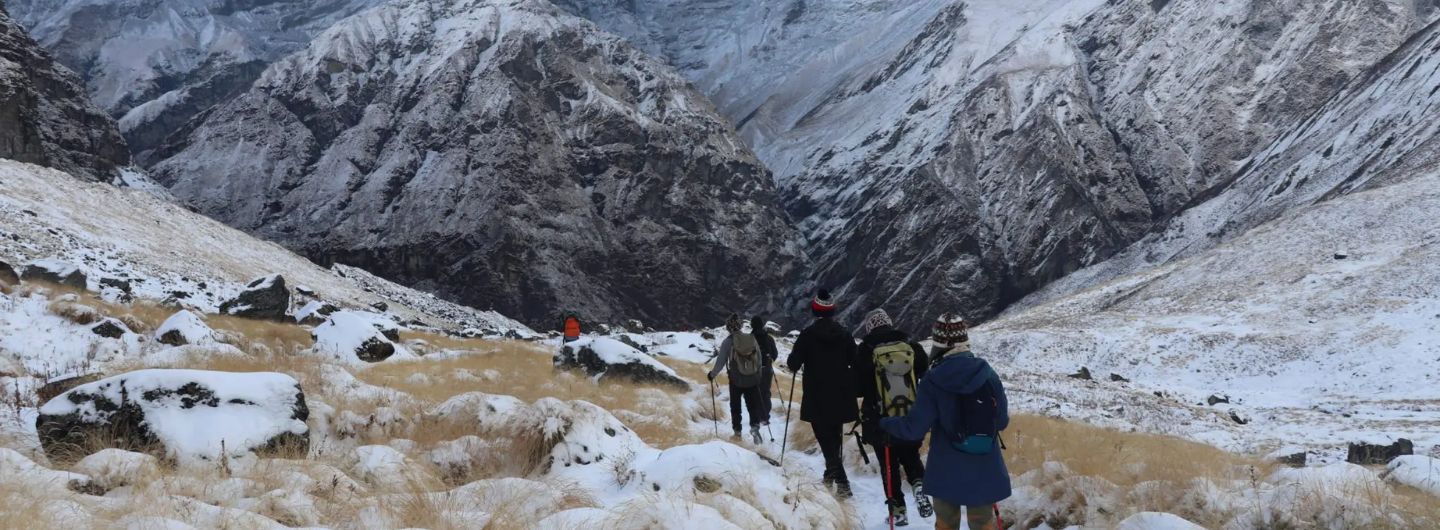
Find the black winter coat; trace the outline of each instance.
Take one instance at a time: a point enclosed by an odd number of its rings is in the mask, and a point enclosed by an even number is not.
[[[821,318],[801,332],[788,358],[787,365],[792,373],[804,370],[803,381],[804,396],[801,406],[801,420],[814,423],[840,424],[858,421],[857,395],[853,370],[857,362],[857,347],[850,333],[832,319]]]
[[[878,444],[883,441],[882,431],[879,426],[881,411],[879,392],[876,377],[876,367],[874,361],[874,348],[879,345],[894,342],[907,342],[915,352],[914,369],[917,385],[929,370],[930,360],[923,346],[912,340],[906,333],[891,326],[884,326],[873,330],[865,336],[858,348],[857,363],[855,367],[854,374],[859,395],[863,400],[862,404],[863,432],[867,443]]]

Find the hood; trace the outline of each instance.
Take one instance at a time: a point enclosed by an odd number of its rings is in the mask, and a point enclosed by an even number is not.
[[[757,334],[765,333],[766,319],[760,316],[754,316],[750,321],[752,333]]]
[[[946,356],[939,364],[932,367],[925,377],[925,381],[932,381],[944,390],[951,393],[962,394],[974,392],[984,385],[993,371],[988,362],[975,356],[970,352],[962,352]]]
[[[901,342],[910,343],[910,338],[908,334],[891,326],[882,326],[874,329],[869,334],[865,335],[863,339],[865,343],[871,346],[895,342]]]

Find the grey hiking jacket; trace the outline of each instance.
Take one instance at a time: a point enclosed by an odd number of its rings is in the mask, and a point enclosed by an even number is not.
[[[722,342],[718,350],[714,365],[709,373],[711,379],[719,375],[722,368],[728,371],[731,386],[743,388],[749,388],[759,385],[762,379],[763,370],[753,375],[744,375],[735,370],[731,369],[731,359],[733,347],[733,337],[727,337]],[[764,351],[756,351],[760,355],[764,355]],[[764,361],[762,358],[761,363],[763,368]]]

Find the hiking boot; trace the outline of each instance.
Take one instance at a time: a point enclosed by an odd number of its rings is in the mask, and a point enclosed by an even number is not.
[[[934,508],[931,499],[924,493],[923,481],[917,480],[912,482],[913,492],[916,499],[917,509],[920,517],[925,518],[929,518],[934,516]]]
[[[908,526],[908,519],[906,506],[887,501],[889,508],[889,512],[891,520],[895,526]]]
[[[835,487],[836,488],[835,495],[838,499],[845,500],[851,499],[854,496],[850,485],[848,481],[843,482],[836,482]]]
[[[751,434],[755,444],[759,445],[764,443],[764,441],[760,431],[760,425],[751,425]]]

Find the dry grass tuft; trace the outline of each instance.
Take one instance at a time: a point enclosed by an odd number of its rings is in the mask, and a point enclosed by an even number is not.
[[[1238,467],[1252,466],[1266,473],[1269,467],[1258,461],[1241,457],[1214,447],[1169,436],[1124,432],[1039,416],[1017,415],[1002,436],[1007,444],[1006,461],[1011,473],[1018,475],[1040,467],[1047,462],[1062,462],[1077,475],[1101,477],[1119,486],[1126,487],[1149,481],[1186,482],[1195,478],[1226,480],[1233,478]]]

